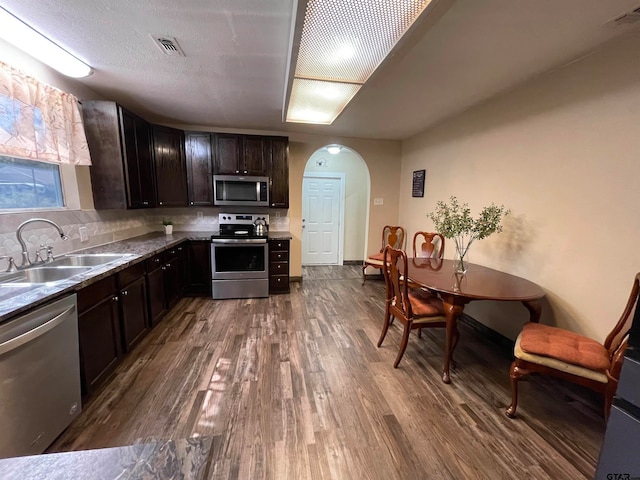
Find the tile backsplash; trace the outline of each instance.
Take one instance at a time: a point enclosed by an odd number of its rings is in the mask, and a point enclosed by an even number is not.
[[[172,220],[175,231],[213,232],[218,229],[218,213],[222,210],[211,207],[194,209],[189,208],[135,210],[78,210],[7,213],[0,213],[0,256],[11,255],[19,266],[21,250],[16,234],[19,225],[24,221],[35,218],[44,218],[54,222],[60,226],[68,238],[63,241],[53,226],[43,222],[34,222],[23,229],[23,239],[26,243],[30,258],[34,260],[36,249],[43,245],[53,246],[55,256],[91,247],[125,239],[156,231],[163,231],[162,223],[163,219]],[[289,219],[285,211],[278,210],[280,217],[270,211],[263,212],[270,214],[270,231],[289,231]],[[81,241],[80,227],[86,227],[88,235],[87,241]],[[6,260],[0,260],[0,271],[4,270]]]

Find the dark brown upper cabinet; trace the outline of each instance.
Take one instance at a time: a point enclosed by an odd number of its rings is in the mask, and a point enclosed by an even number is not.
[[[288,155],[288,137],[267,137],[266,151],[268,152],[269,162],[270,192],[270,206],[273,208],[289,208],[289,178]]]
[[[214,139],[214,174],[236,174],[240,173],[239,167],[240,163],[241,136],[234,134],[215,134]]]
[[[265,154],[265,137],[261,136],[232,134],[224,134],[220,133],[215,135],[214,144],[214,174],[264,176],[268,176],[268,160]]]
[[[162,207],[180,207],[188,205],[187,184],[187,176],[184,149],[184,131],[155,125],[151,128],[153,132],[153,153],[156,182],[157,206]]]
[[[265,150],[266,138],[262,136],[242,135],[242,150],[243,154],[241,159],[243,170],[241,173],[248,175],[261,176],[268,176],[268,159]]]
[[[212,134],[205,132],[185,132],[185,148],[187,175],[189,206],[213,206],[212,162]]]
[[[155,190],[151,146],[151,127],[148,122],[113,102],[107,101],[83,101],[82,106],[83,121],[92,163],[90,171],[95,209],[147,208],[156,206]]]

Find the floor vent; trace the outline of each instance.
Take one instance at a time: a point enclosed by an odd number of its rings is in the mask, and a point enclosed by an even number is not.
[[[186,56],[182,50],[177,42],[175,38],[171,37],[156,35],[150,35],[160,50],[167,55],[172,56]]]

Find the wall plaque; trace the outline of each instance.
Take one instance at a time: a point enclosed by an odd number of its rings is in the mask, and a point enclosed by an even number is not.
[[[426,170],[418,170],[413,172],[412,195],[412,197],[424,197],[424,187]]]

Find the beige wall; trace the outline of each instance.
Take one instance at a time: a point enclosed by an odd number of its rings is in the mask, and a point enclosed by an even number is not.
[[[366,164],[358,154],[347,148],[343,148],[338,154],[329,154],[325,149],[316,151],[307,162],[304,173],[309,174],[317,173],[324,174],[343,173],[345,177],[344,218],[344,242],[343,257],[344,261],[353,261],[358,260],[362,262],[365,257],[365,246],[367,219],[368,193],[370,181],[370,175]]]
[[[617,320],[626,302],[634,275],[640,270],[640,254],[636,246],[640,228],[638,209],[638,182],[640,172],[640,37],[618,41],[590,56],[541,77],[403,143],[400,203],[400,222],[408,226],[411,234],[418,229],[433,227],[425,215],[433,209],[437,200],[445,200],[452,195],[469,204],[474,214],[490,202],[502,203],[512,210],[502,233],[476,243],[471,248],[471,261],[523,276],[541,285],[547,294],[541,321],[572,329],[602,341]],[[467,311],[477,319],[513,339],[528,316],[520,305],[479,302],[469,306]],[[427,169],[424,199],[410,198],[412,170]],[[454,248],[447,248],[449,258]]]
[[[290,265],[291,269],[290,274],[295,277],[301,276],[301,233],[302,181],[305,168],[308,160],[316,150],[329,144],[337,144],[345,146],[359,154],[367,165],[371,179],[370,201],[369,209],[370,213],[367,231],[367,251],[377,251],[380,247],[380,233],[385,224],[397,222],[399,205],[398,190],[400,179],[400,159],[401,149],[400,142],[390,141],[334,137],[315,135],[289,134],[290,144],[289,161],[290,199],[289,218],[290,230],[293,236],[291,243]],[[373,198],[384,198],[384,204],[380,206],[373,206]]]

